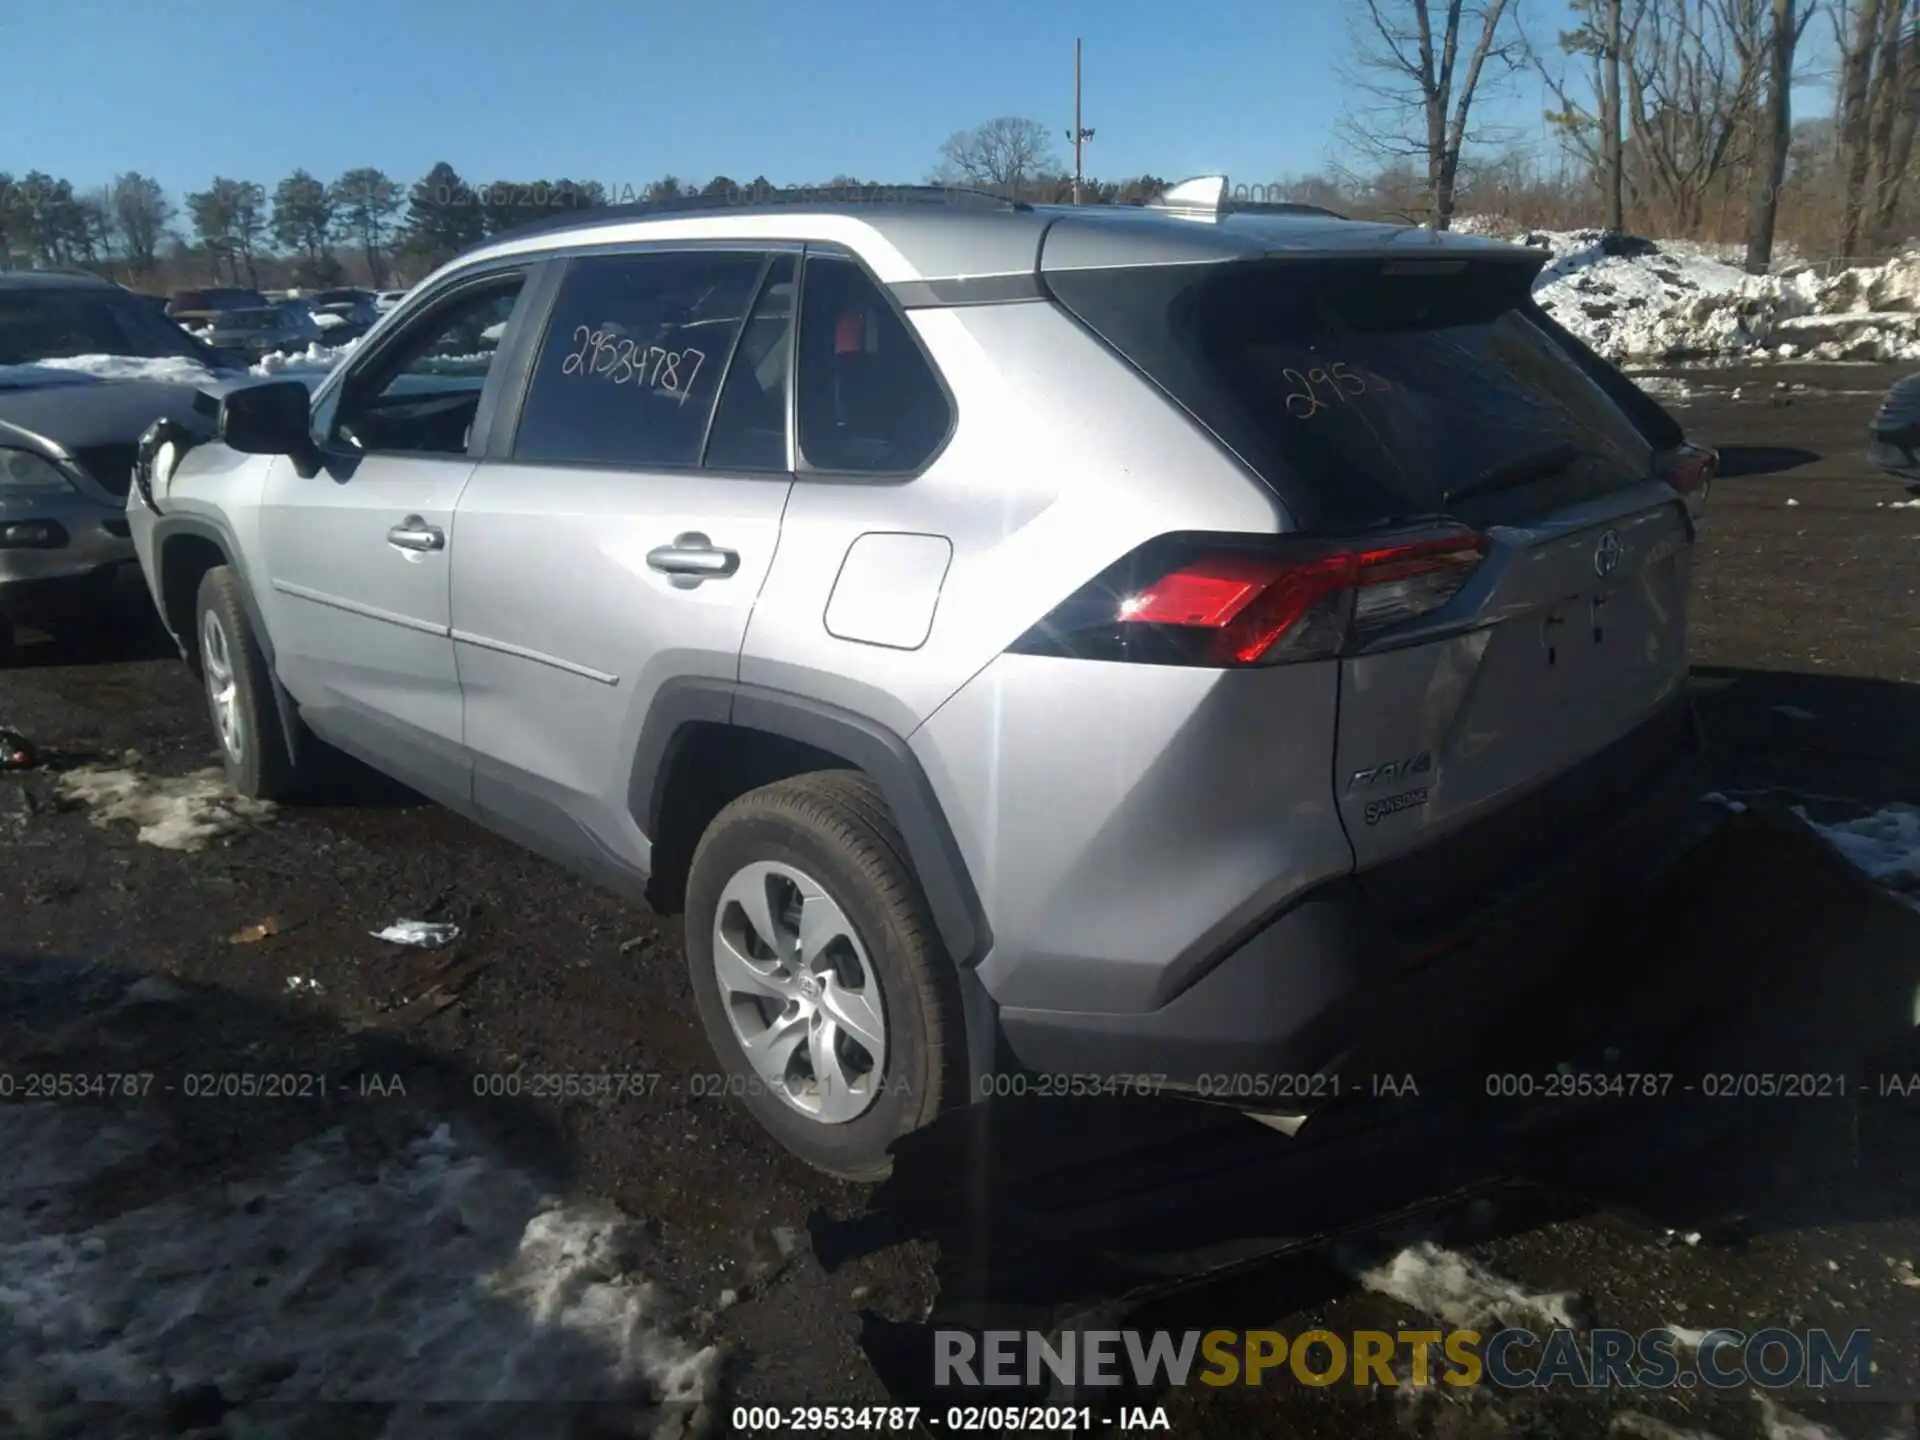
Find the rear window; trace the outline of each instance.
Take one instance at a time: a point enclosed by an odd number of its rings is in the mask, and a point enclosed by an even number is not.
[[[0,291],[0,365],[27,364],[43,360],[97,354],[142,357],[182,356],[204,361],[205,353],[176,325],[127,293],[103,287],[51,287]]]
[[[241,289],[203,289],[180,292],[172,300],[171,307],[177,311],[212,310],[226,310],[256,307],[263,303],[263,297],[256,291]]]
[[[1062,272],[1048,278],[1060,301],[1189,410],[1268,481],[1314,528],[1345,528],[1422,515],[1449,514],[1481,524],[1523,518],[1638,482],[1650,475],[1653,457],[1646,438],[1561,345],[1526,316],[1529,270],[1524,266],[1452,264],[1443,272],[1372,262],[1283,262]]]

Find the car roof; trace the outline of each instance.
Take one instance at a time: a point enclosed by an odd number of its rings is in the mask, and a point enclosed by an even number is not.
[[[34,270],[14,271],[0,271],[0,290],[15,289],[84,288],[118,290],[122,288],[111,281],[90,272],[54,270]]]
[[[746,203],[727,195],[614,207],[557,216],[483,242],[452,262],[453,267],[519,255],[667,240],[843,243],[863,255],[883,283],[972,279],[1066,269],[1220,261],[1266,255],[1394,256],[1445,251],[1448,259],[1477,255],[1539,260],[1539,253],[1485,238],[1438,233],[1414,225],[1355,221],[1312,206],[1226,204],[1207,211],[1160,205],[1032,205],[977,191],[915,186],[908,189]]]

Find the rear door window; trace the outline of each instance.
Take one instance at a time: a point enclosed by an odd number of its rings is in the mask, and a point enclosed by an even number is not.
[[[518,424],[512,458],[523,463],[592,464],[638,467],[698,465],[727,361],[759,289],[767,257],[753,252],[690,251],[670,253],[601,255],[574,259],[562,283]]]
[[[1065,272],[1048,277],[1060,300],[1182,403],[1323,527],[1352,527],[1422,515],[1451,514],[1480,523],[1519,519],[1644,480],[1652,471],[1652,450],[1634,425],[1563,348],[1525,316],[1527,271],[1511,266],[1443,275],[1397,274],[1379,261],[1239,264],[1140,271]]]
[[[784,471],[789,469],[787,416],[797,262],[791,254],[775,257],[729,366],[708,441],[704,464],[713,469],[748,471]]]
[[[800,352],[796,404],[799,447],[808,467],[820,471],[906,474],[923,467],[944,442],[954,420],[945,391],[903,317],[855,261],[845,256],[808,254],[801,294]]]

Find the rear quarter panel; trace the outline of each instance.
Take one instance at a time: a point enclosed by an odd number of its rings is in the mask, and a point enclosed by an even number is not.
[[[1282,523],[1277,503],[1120,361],[1049,303],[912,311],[908,316],[953,394],[959,420],[949,442],[925,472],[913,478],[801,477],[789,499],[775,561],[750,623],[741,662],[741,679],[855,710],[905,736],[1051,608],[1127,550],[1167,529],[1194,528],[1272,532]],[[829,602],[849,551],[870,533],[939,537],[950,543],[951,553],[924,639],[912,650],[837,637],[828,629]]]

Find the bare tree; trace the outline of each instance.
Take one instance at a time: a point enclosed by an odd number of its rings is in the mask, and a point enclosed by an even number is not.
[[[1781,187],[1784,183],[1792,138],[1791,91],[1797,46],[1813,14],[1815,0],[1772,0],[1766,51],[1765,101],[1761,110],[1749,208],[1745,263],[1748,272],[1762,275],[1770,268]]]
[[[1699,232],[1710,192],[1746,156],[1744,142],[1749,138],[1763,69],[1766,0],[1647,0],[1624,69],[1627,114],[1631,127],[1628,160],[1643,172],[1645,187],[1666,202],[1673,224],[1685,235]]]
[[[1851,31],[1843,35],[1838,91],[1836,97],[1838,160],[1843,179],[1843,197],[1838,240],[1840,256],[1851,257],[1859,252],[1867,188],[1872,165],[1869,106],[1877,44],[1885,0],[1857,0]]]
[[[109,194],[114,224],[129,264],[136,275],[151,275],[157,266],[159,245],[174,214],[174,208],[157,181],[132,171],[123,174],[114,181]]]
[[[1626,130],[1622,89],[1622,67],[1633,47],[1646,0],[1574,0],[1570,8],[1580,23],[1559,36],[1559,48],[1568,55],[1583,57],[1588,63],[1589,103],[1577,99],[1565,78],[1552,72],[1536,54],[1535,62],[1559,106],[1546,116],[1586,164],[1604,199],[1607,230],[1624,231],[1630,180],[1626,163]]]
[[[1889,245],[1911,157],[1920,95],[1920,33],[1916,33],[1917,7],[1912,0],[1882,0],[1882,21],[1876,47],[1875,73],[1868,94],[1868,143],[1872,158],[1865,223],[1867,243],[1877,249]]]
[[[1479,138],[1469,127],[1474,101],[1483,89],[1509,77],[1525,57],[1525,42],[1511,21],[1513,0],[1363,0],[1354,13],[1353,84],[1368,102],[1346,118],[1345,127],[1352,141],[1381,160],[1412,159],[1424,167],[1431,228],[1445,230],[1452,220],[1462,149]]]
[[[940,150],[940,179],[963,181],[1016,195],[1042,174],[1056,172],[1059,167],[1051,145],[1050,131],[1036,120],[1005,115],[949,137]]]

